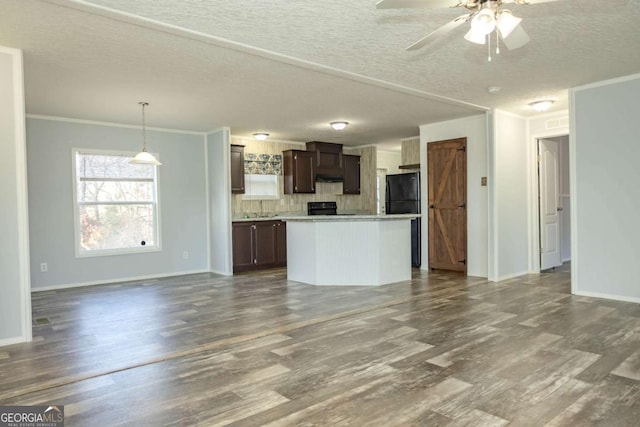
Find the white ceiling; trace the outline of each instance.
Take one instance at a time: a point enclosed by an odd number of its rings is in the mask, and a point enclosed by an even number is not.
[[[375,10],[376,0],[232,0],[87,0],[0,0],[0,45],[24,49],[27,113],[136,124],[141,120],[137,101],[148,100],[147,121],[149,126],[204,131],[228,125],[237,136],[261,131],[269,132],[273,138],[298,141],[321,140],[357,145],[395,141],[418,134],[418,125],[476,114],[487,108],[499,108],[521,115],[533,114],[525,105],[537,97],[556,97],[555,110],[567,109],[566,91],[570,87],[640,72],[639,0],[569,0],[526,6],[509,6],[531,37],[531,42],[519,50],[504,51],[488,63],[486,48],[464,41],[462,26],[441,40],[418,51],[408,52],[403,48],[463,12],[459,9]],[[339,119],[352,122],[345,132],[331,131],[327,122]],[[487,92],[487,86],[501,86],[501,91],[493,96]]]

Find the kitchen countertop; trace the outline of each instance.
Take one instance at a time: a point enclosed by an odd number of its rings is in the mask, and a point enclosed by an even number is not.
[[[265,216],[245,218],[233,218],[231,222],[246,222],[269,221],[329,221],[382,220],[393,220],[422,217],[422,214],[400,214],[388,215],[384,214],[380,215],[362,214],[349,214],[327,215],[317,215],[313,216],[305,215],[293,215],[281,214],[283,215]]]
[[[241,217],[243,218],[234,218],[233,217],[232,222],[246,222],[267,221],[277,221],[282,219],[284,217],[276,216],[266,216],[264,217],[255,217],[247,218]]]
[[[393,215],[326,215],[304,216],[282,216],[278,218],[284,221],[312,221],[316,222],[321,221],[328,221],[332,222],[345,221],[377,221],[394,220],[411,219],[421,217],[421,214],[395,214]]]

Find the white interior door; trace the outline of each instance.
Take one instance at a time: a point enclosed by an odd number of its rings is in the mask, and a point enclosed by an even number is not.
[[[558,142],[554,141],[540,139],[539,144],[539,180],[540,202],[540,255],[541,253],[540,266],[541,270],[547,269],[561,265],[560,234],[559,180],[559,149]]]

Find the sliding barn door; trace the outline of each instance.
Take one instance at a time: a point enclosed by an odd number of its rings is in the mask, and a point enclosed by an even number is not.
[[[467,272],[467,226],[466,203],[466,138],[427,143],[428,162],[429,232],[429,268],[438,269]]]

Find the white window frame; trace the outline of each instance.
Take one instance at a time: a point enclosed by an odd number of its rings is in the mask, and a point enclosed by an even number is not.
[[[158,167],[154,165],[154,202],[149,203],[155,205],[154,214],[154,222],[155,226],[154,235],[154,240],[155,244],[123,249],[112,249],[85,251],[81,249],[81,231],[79,209],[80,205],[78,201],[77,186],[78,180],[76,166],[76,156],[78,153],[83,154],[113,156],[120,156],[133,158],[137,153],[135,152],[76,148],[72,148],[72,175],[74,230],[74,245],[76,258],[82,258],[106,256],[135,254],[157,252],[162,251],[161,236],[160,193],[159,189],[160,185],[160,180],[158,172]],[[158,158],[158,153],[151,153]]]

